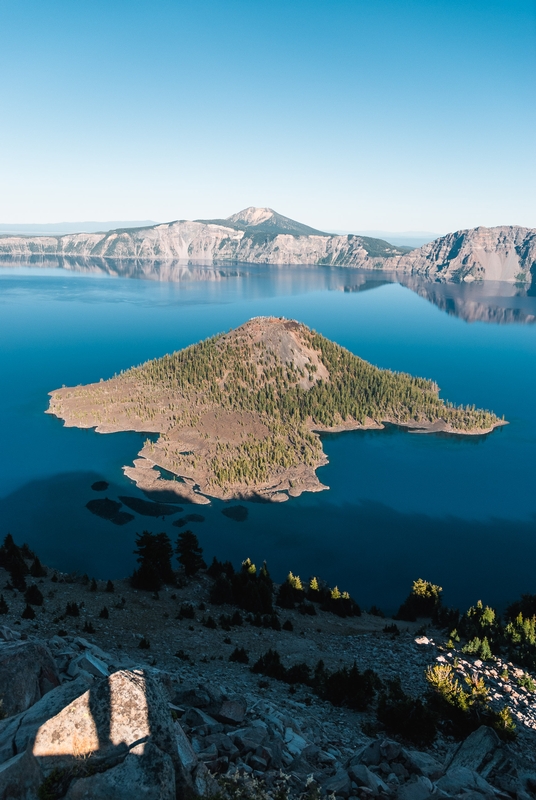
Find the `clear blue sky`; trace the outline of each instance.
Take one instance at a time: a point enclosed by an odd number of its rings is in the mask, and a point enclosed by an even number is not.
[[[531,0],[324,0],[174,0],[0,0],[0,222],[49,222],[62,220],[167,219],[226,216],[248,205],[271,206],[282,213],[323,229],[450,230],[479,225],[518,224],[536,227],[536,4]]]

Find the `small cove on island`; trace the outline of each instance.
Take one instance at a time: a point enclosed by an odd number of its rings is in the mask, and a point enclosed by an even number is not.
[[[534,421],[536,333],[532,325],[468,323],[394,283],[359,292],[335,291],[353,276],[334,270],[250,270],[245,278],[171,284],[78,275],[59,271],[49,275],[30,269],[1,271],[1,365],[8,389],[1,398],[5,439],[0,508],[4,536],[10,530],[18,542],[27,540],[47,563],[107,578],[129,574],[134,564],[133,548],[136,530],[165,530],[175,539],[174,516],[154,520],[134,513],[135,520],[121,527],[88,513],[85,504],[98,496],[90,486],[101,479],[111,484],[102,497],[134,496],[147,500],[121,472],[147,438],[131,432],[98,437],[92,430],[64,429],[61,422],[44,414],[51,389],[110,378],[116,371],[175,350],[261,314],[297,318],[376,365],[432,378],[442,387],[441,395],[456,403],[474,403],[506,417],[510,424],[485,437],[415,436],[394,428],[321,435],[329,463],[318,470],[319,481],[331,487],[329,492],[307,493],[281,505],[246,503],[249,518],[239,523],[220,513],[228,505],[216,500],[201,510],[206,520],[194,527],[207,557],[267,559],[273,574],[283,578],[288,570],[317,573],[347,588],[365,608],[371,602],[395,606],[406,591],[408,582],[420,576],[444,585],[446,602],[465,606],[479,598],[500,605],[526,591],[536,591],[532,574],[536,548],[532,463],[536,434]],[[536,309],[534,297],[513,298],[529,314]],[[493,298],[493,307],[508,306],[508,295]]]

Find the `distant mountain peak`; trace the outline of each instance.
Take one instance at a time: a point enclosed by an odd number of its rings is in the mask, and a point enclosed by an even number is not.
[[[251,206],[236,213],[224,219],[204,220],[195,220],[203,223],[222,225],[239,229],[245,231],[247,235],[262,234],[269,234],[273,235],[284,234],[296,236],[309,236],[313,235],[330,236],[329,234],[310,227],[280,214],[268,207],[257,207]]]
[[[256,226],[266,221],[275,216],[278,216],[274,210],[266,207],[262,208],[251,206],[228,217],[227,220],[232,223],[242,223],[248,226]]]

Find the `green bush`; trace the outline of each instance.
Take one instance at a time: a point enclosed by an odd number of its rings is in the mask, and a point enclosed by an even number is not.
[[[488,691],[482,679],[466,677],[465,681],[467,690],[461,685],[451,666],[447,664],[437,664],[427,669],[426,676],[429,687],[428,701],[432,710],[436,712],[446,732],[458,738],[464,738],[483,724],[493,727],[501,738],[508,740],[515,738],[515,727],[509,710],[506,706],[499,713],[490,708]]]

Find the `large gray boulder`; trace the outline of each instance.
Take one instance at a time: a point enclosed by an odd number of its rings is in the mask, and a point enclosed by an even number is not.
[[[29,749],[0,764],[0,800],[35,800],[43,778],[39,765]]]
[[[468,791],[476,791],[488,797],[494,797],[497,791],[480,775],[474,770],[464,766],[450,767],[446,774],[436,782],[436,788],[452,796],[459,795]]]
[[[48,647],[40,642],[24,641],[9,641],[0,643],[0,697],[3,702],[3,709],[8,716],[15,715],[28,709],[48,692],[60,685],[60,678],[56,664]]]
[[[188,780],[188,776],[179,759],[175,729],[166,699],[157,680],[150,674],[140,670],[132,671],[122,670],[94,683],[91,687],[39,728],[33,746],[33,753],[38,759],[43,770],[47,774],[56,768],[69,767],[75,759],[92,758],[99,763],[106,762],[110,764],[125,757],[128,750],[141,743],[150,742],[172,759],[178,783],[183,784]]]
[[[444,766],[429,754],[415,750],[403,750],[402,753],[406,765],[409,770],[425,777],[433,781],[441,777],[444,773]]]
[[[427,800],[431,797],[434,790],[433,784],[431,782],[427,777],[420,775],[422,776],[414,776],[414,778],[403,785],[397,792],[397,800]]]
[[[375,773],[368,769],[367,765],[361,764],[350,765],[348,772],[351,779],[360,787],[364,787],[370,790],[375,797],[379,792],[388,793],[389,789],[383,780]]]
[[[507,756],[499,738],[494,730],[486,726],[481,726],[468,737],[458,748],[454,754],[448,766],[449,772],[452,768],[461,767],[467,767],[478,772],[486,779],[493,770],[502,766],[507,761]]]
[[[39,729],[46,721],[55,716],[66,706],[86,691],[88,687],[88,681],[82,678],[62,685],[49,692],[25,712],[0,722],[0,764],[25,751],[29,743],[33,741]]]
[[[122,763],[104,772],[77,779],[71,785],[64,800],[135,800],[175,800],[176,794],[174,765],[171,757],[149,741],[132,749]]]

